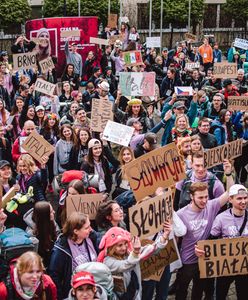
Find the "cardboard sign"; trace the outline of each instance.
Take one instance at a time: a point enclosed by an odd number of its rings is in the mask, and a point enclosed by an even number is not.
[[[173,240],[169,240],[168,243],[165,248],[160,250],[158,253],[151,256],[147,259],[145,260],[141,260],[140,264],[141,270],[141,274],[142,280],[147,279],[151,279],[151,276],[155,275],[158,271],[164,270],[164,267],[177,260],[179,258],[178,257],[175,245]],[[154,243],[154,241],[148,240],[143,240],[142,242],[142,246]],[[162,272],[161,275],[162,277]]]
[[[175,93],[180,96],[192,96],[193,94],[193,88],[191,86],[185,87],[187,86],[183,86],[179,87],[175,87],[174,90],[175,88]]]
[[[123,95],[128,96],[154,96],[155,94],[155,72],[120,72],[120,87]]]
[[[15,187],[12,187],[2,198],[2,208],[5,208],[7,204],[15,195],[16,194]]]
[[[116,28],[117,26],[118,15],[116,14],[109,14],[108,17],[108,27],[112,28]]]
[[[237,76],[237,64],[235,63],[222,62],[220,63],[214,63],[213,72],[216,78],[226,79],[229,78],[236,78]]]
[[[234,47],[237,47],[241,49],[248,50],[248,40],[237,38],[236,38],[234,43]]]
[[[111,45],[116,44],[114,43],[118,40],[122,41],[123,40],[123,36],[121,35],[113,35],[109,37],[109,42]]]
[[[146,47],[149,48],[160,48],[161,46],[161,41],[160,36],[156,37],[146,37]]]
[[[200,273],[200,278],[208,278],[228,276],[247,275],[248,273],[248,237],[241,237],[237,238],[229,238],[214,240],[207,240],[199,241],[197,244],[200,249],[205,251],[205,256],[199,257],[198,261]]]
[[[36,52],[26,52],[28,53],[14,54],[13,55],[13,66],[14,70],[25,69],[36,68],[37,66]]]
[[[55,68],[53,61],[51,57],[49,57],[43,60],[39,61],[39,63],[42,73],[46,73],[46,72]]]
[[[103,195],[100,193],[96,194],[83,194],[71,196],[66,197],[66,209],[67,219],[71,214],[73,211],[81,212],[88,215],[90,220],[95,220],[96,214],[98,210],[99,205],[103,202]]]
[[[242,139],[239,139],[232,142],[204,151],[204,168],[208,169],[218,165],[222,164],[224,159],[226,159],[230,160],[237,157],[242,155],[242,147],[243,143]]]
[[[229,109],[238,110],[243,110],[247,111],[248,109],[248,96],[229,96],[228,99],[228,107]]]
[[[39,135],[36,131],[33,131],[26,139],[24,143],[22,144],[22,148],[36,160],[40,162],[41,163],[43,163],[42,158],[45,156],[49,157],[51,153],[53,153],[55,149],[54,148],[51,144],[44,139],[43,136]]]
[[[112,104],[111,102],[107,100],[97,99],[93,98],[92,101],[91,121],[90,126],[92,130],[92,131],[99,132],[103,132],[107,123],[109,120],[113,120]]]
[[[90,37],[90,44],[93,44],[106,45],[106,46],[109,45],[109,41],[107,39],[103,39],[99,38]]]
[[[189,70],[195,69],[199,69],[200,67],[200,63],[198,62],[194,62],[196,63],[186,63],[185,68]]]
[[[128,126],[118,123],[114,122],[109,120],[107,123],[103,133],[103,139],[123,146],[128,146],[133,135],[134,129],[133,127]]]
[[[35,83],[35,87],[34,90],[47,95],[53,96],[56,85],[42,79],[38,78]]]
[[[148,280],[153,280],[159,282],[163,274],[165,268],[161,268],[160,270],[156,270],[155,273],[150,276],[149,276]]]
[[[175,143],[170,144],[165,146],[154,150],[132,161],[125,166],[125,170],[127,178],[134,193],[135,197],[137,201],[141,200],[145,197],[154,193],[158,187],[169,187],[179,181],[185,178],[185,173],[184,164],[182,158],[178,153]]]
[[[161,230],[164,222],[171,220],[172,216],[173,206],[173,201],[171,189],[167,189],[169,190],[162,195],[136,203],[136,204],[129,209],[130,232],[131,232],[133,236],[137,236],[144,239],[155,234]]]
[[[71,37],[69,36],[76,37],[80,37],[81,33],[80,34],[80,30],[63,30],[61,31],[60,32],[60,37],[62,38]]]
[[[134,66],[143,65],[142,57],[141,52],[142,51],[127,51],[129,52],[124,52],[124,57],[125,65],[128,66]]]
[[[185,33],[185,39],[188,40],[197,41],[197,36],[193,34],[188,32],[189,33]]]

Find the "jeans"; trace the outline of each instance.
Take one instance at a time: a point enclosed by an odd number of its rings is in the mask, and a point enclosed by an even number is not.
[[[229,288],[232,282],[235,281],[237,300],[244,300],[248,299],[247,293],[248,279],[248,275],[240,275],[236,276],[217,277],[216,290],[216,300],[226,300]]]
[[[176,288],[176,300],[185,300],[187,299],[188,287],[192,279],[193,281],[192,294],[191,299],[194,300],[198,300],[202,299],[203,292],[205,292],[205,299],[211,300],[213,299],[214,289],[214,278],[202,279],[200,279],[199,274],[199,270],[198,265],[199,264],[196,263],[192,264],[184,264],[182,268],[178,270],[178,280]]]

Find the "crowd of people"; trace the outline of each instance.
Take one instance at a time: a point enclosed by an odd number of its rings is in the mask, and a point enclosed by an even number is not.
[[[230,285],[235,280],[237,300],[245,300],[248,275],[228,276],[217,278],[201,279],[199,275],[198,258],[206,253],[195,244],[201,240],[248,236],[247,209],[248,199],[247,180],[248,168],[248,110],[236,111],[228,107],[228,96],[248,96],[248,76],[243,65],[248,61],[248,52],[231,46],[225,58],[217,43],[205,37],[201,46],[189,40],[178,42],[173,50],[163,47],[161,53],[156,49],[142,45],[136,28],[123,23],[119,31],[106,27],[101,38],[120,37],[113,44],[103,47],[100,59],[96,59],[96,53],[89,52],[84,62],[76,42],[70,43],[70,36],[65,43],[66,62],[63,74],[57,74],[56,67],[43,72],[39,68],[13,70],[7,51],[0,52],[0,177],[3,197],[14,189],[14,194],[0,209],[0,300],[15,299],[80,300],[84,299],[166,300],[169,294],[175,293],[175,300],[187,299],[189,283],[193,280],[192,299],[213,299],[222,300],[226,299]],[[137,158],[172,142],[176,144],[177,149],[184,162],[186,178],[175,185],[172,219],[165,222],[159,232],[150,238],[153,243],[142,246],[139,238],[130,232],[128,210],[136,201],[125,171],[125,166]],[[102,133],[91,131],[91,114],[92,102],[94,98],[111,102],[114,121],[134,128],[129,146],[122,146],[105,141]],[[177,261],[165,267],[159,280],[142,280],[140,263],[166,247],[169,239],[173,239],[180,254]],[[155,72],[155,94],[151,96],[130,97],[122,92],[119,84],[120,72]],[[243,139],[243,154],[232,161],[224,160],[222,164],[206,170],[203,151],[237,140]],[[76,211],[67,216],[66,205],[69,196],[102,193],[102,202],[97,210],[95,220],[90,220],[89,215]],[[49,53],[46,30],[40,32],[40,42],[31,41],[21,34],[11,48],[12,54],[37,51],[37,61],[44,59]],[[35,131],[54,147],[55,151],[49,156],[42,156],[42,162],[38,162],[22,148],[23,141]],[[237,63],[237,79],[218,79],[213,71],[214,64],[226,60]],[[124,52],[133,50],[141,50],[143,63],[132,67],[125,65]],[[42,79],[57,85],[53,96],[38,92],[33,88],[37,79]],[[9,246],[15,247],[21,239],[23,247],[16,247],[23,252],[8,258],[3,254]],[[194,95],[182,96],[175,93],[175,87],[192,87]],[[147,195],[148,199],[166,193],[167,182],[152,195]],[[176,272],[175,282],[169,287],[172,272]],[[187,63],[197,63],[193,69],[187,69]],[[21,230],[14,234],[13,228]]]

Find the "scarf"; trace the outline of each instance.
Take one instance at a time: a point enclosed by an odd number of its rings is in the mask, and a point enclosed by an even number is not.
[[[26,288],[22,287],[18,277],[17,268],[14,268],[14,282],[16,291],[23,299],[27,300],[32,299],[40,283],[40,280],[38,281],[34,287]]]

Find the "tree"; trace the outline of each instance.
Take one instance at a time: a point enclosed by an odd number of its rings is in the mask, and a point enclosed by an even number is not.
[[[56,0],[58,1],[50,0],[45,0],[44,7],[44,13],[45,17],[60,17],[64,15],[64,3],[66,3],[66,10],[68,16],[78,16],[78,0]],[[94,0],[88,0],[84,1],[80,0],[81,1],[80,10],[81,16],[97,16],[101,22],[105,25],[107,24],[108,10],[108,0],[100,0],[102,1]],[[119,9],[118,0],[113,0],[115,1],[111,1],[111,13],[118,13]]]
[[[187,25],[188,19],[188,14],[189,0],[180,0],[182,1],[174,0],[163,0],[163,23],[170,23],[172,31],[171,38],[171,45],[172,43],[173,33],[173,29],[179,27],[183,27]],[[201,22],[203,18],[203,14],[204,2],[203,0],[191,0],[191,22],[192,32],[195,33],[196,31],[196,26]],[[158,25],[160,22],[160,14],[161,0],[153,0],[153,18]]]
[[[0,3],[0,28],[4,29],[14,25],[18,25],[22,24],[27,20],[30,18],[31,13],[31,9],[27,1],[28,0],[1,0]]]
[[[240,20],[242,22],[245,33],[245,38],[246,36],[247,29],[248,13],[248,1],[246,0],[227,0],[227,2],[223,7],[227,14],[227,15],[236,20]]]

